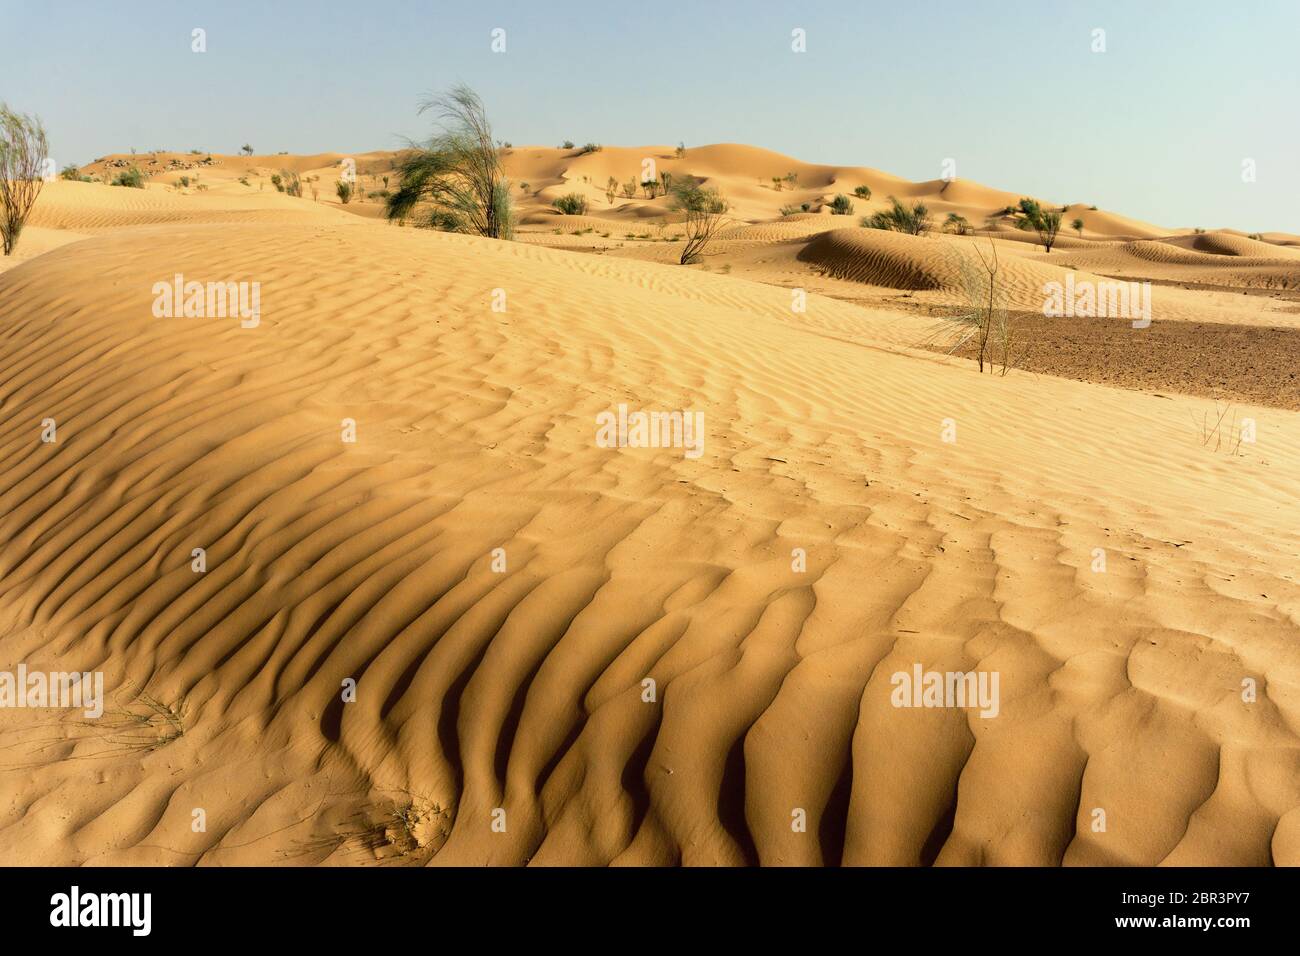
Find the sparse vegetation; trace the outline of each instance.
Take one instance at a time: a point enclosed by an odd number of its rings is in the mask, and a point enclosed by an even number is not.
[[[60,178],[69,181],[81,181],[81,176],[79,168],[74,164],[69,164],[60,171]]]
[[[336,192],[341,204],[349,204],[353,195],[353,186],[351,182],[341,179],[336,182]]]
[[[565,140],[560,146],[559,148],[565,150],[571,150],[575,148],[575,144],[570,140]]]
[[[579,151],[579,155],[584,155],[601,151],[603,147],[599,144],[588,142]]]
[[[1019,201],[1017,227],[1025,231],[1036,231],[1048,254],[1055,242],[1062,220],[1062,213],[1058,210],[1046,210],[1034,199],[1023,198]]]
[[[1221,410],[1216,400],[1214,413],[1204,412],[1200,423],[1200,445],[1216,452],[1223,451],[1232,456],[1241,455],[1241,445],[1244,439],[1244,422],[1239,421],[1240,413],[1230,401]]]
[[[933,337],[948,339],[948,354],[954,353],[973,341],[977,349],[978,369],[982,373],[987,365],[989,372],[995,372],[1000,362],[1002,375],[1017,365],[1022,356],[1008,305],[1009,296],[1006,288],[1000,281],[1000,269],[996,244],[989,239],[990,255],[986,257],[976,242],[973,246],[979,264],[970,256],[962,254],[959,265],[968,304],[967,310],[945,318],[944,324],[936,329]],[[945,246],[950,254],[957,254],[953,246]]]
[[[12,254],[31,210],[43,186],[42,167],[48,155],[47,135],[41,121],[35,116],[16,113],[0,101],[0,243],[6,256]]]
[[[143,172],[136,166],[132,166],[115,176],[110,184],[114,186],[121,186],[130,188],[145,189],[145,177]]]
[[[829,208],[832,215],[848,215],[852,213],[854,208],[853,202],[846,196],[842,194],[837,194],[829,205]]]
[[[966,236],[971,234],[973,230],[968,220],[964,217],[955,213],[949,213],[944,222],[942,228],[943,232],[962,236]]]
[[[703,187],[693,181],[678,181],[673,188],[671,208],[684,214],[686,242],[680,257],[680,264],[688,265],[700,262],[708,245],[724,226],[729,205],[715,187]]]
[[[780,215],[784,217],[800,212],[800,207],[792,205],[787,205],[780,208]]]
[[[553,206],[564,215],[585,215],[588,210],[588,204],[586,198],[577,193],[570,193],[553,200]]]
[[[1073,228],[1081,239],[1084,228],[1084,221],[1080,218],[1075,218],[1071,223],[1071,228]]]
[[[860,198],[868,200],[871,198],[872,193],[869,187],[865,185],[860,185],[854,188],[854,195]]]
[[[637,187],[637,181],[635,177],[633,177],[623,184],[623,192],[624,198],[635,198]]]
[[[910,207],[904,206],[895,196],[888,196],[892,208],[862,218],[861,223],[864,227],[919,235],[931,229],[931,221],[928,208],[923,202],[917,201]]]
[[[399,165],[400,186],[385,202],[388,219],[405,220],[420,204],[428,202],[434,208],[426,224],[447,231],[457,231],[506,240],[513,237],[514,221],[508,181],[502,169],[500,150],[494,142],[485,109],[478,95],[462,84],[422,105],[421,112],[433,110],[439,118],[439,129],[426,146],[415,145]]]
[[[612,205],[618,193],[619,187],[618,181],[611,175],[607,180],[605,191],[607,202]]]
[[[290,170],[281,170],[280,176],[282,181],[283,191],[286,195],[302,198],[302,184],[301,179],[298,173]]]
[[[245,155],[252,156],[254,151],[252,146],[249,144],[244,144],[241,148],[240,153]]]
[[[683,158],[686,154],[686,148],[683,141],[679,143],[675,150],[675,157],[679,159]]]

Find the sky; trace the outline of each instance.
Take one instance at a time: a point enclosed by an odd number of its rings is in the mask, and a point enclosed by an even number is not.
[[[0,29],[8,34],[0,64],[0,96],[11,108],[40,115],[49,132],[52,155],[60,166],[134,148],[235,152],[247,141],[260,153],[360,152],[394,148],[430,132],[417,104],[427,95],[464,81],[482,95],[498,138],[519,146],[595,142],[623,146],[736,142],[765,147],[808,162],[872,167],[914,180],[938,179],[951,158],[958,177],[1060,203],[1084,202],[1164,226],[1300,232],[1300,0],[834,0],[662,3],[393,0],[373,5],[325,0],[170,2],[141,8],[91,0],[0,0]],[[206,53],[192,52],[195,28],[206,30]],[[505,30],[505,52],[491,49],[494,29]],[[806,51],[792,50],[795,29],[805,31]]]

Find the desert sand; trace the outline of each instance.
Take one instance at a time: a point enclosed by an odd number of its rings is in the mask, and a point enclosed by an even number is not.
[[[819,166],[747,146],[508,150],[520,220],[518,242],[504,242],[387,224],[380,199],[393,154],[355,156],[363,196],[343,206],[333,192],[343,156],[111,156],[84,170],[96,176],[136,161],[152,175],[144,191],[76,181],[46,185],[18,251],[0,272],[0,643],[3,666],[103,672],[107,699],[101,720],[64,710],[0,708],[0,864],[469,864],[1300,865],[1300,236],[1158,226],[1072,202],[1084,225],[1047,254],[1023,231],[982,223],[1021,195],[960,180],[913,183],[870,168]],[[1016,309],[1039,319],[1026,368],[995,376],[926,343],[939,315],[961,298],[958,262],[978,243],[1004,257]],[[702,176],[732,201],[734,222],[699,267],[681,267],[666,199],[605,197],[606,179],[628,180],[648,155],[673,174]],[[1065,277],[1151,280],[1154,323],[1041,321],[1041,284]],[[598,446],[596,416],[620,406],[703,412],[703,451]],[[891,674],[923,669],[1000,674],[1000,712],[893,706]],[[261,283],[260,319],[154,317],[155,287],[174,277]],[[893,195],[970,218],[980,236],[899,235],[856,226]],[[318,199],[279,195],[267,180],[279,168],[320,177]],[[828,215],[826,203],[862,184],[873,192],[849,217]],[[590,200],[586,216],[559,216],[551,201],[574,191]],[[1257,430],[1248,444],[1224,434],[1248,418]]]

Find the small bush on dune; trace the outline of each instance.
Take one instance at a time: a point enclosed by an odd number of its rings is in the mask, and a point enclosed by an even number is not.
[[[575,148],[575,146],[573,142],[569,140],[565,140],[560,146],[559,148],[566,150],[571,150]]]
[[[353,187],[351,183],[340,179],[336,184],[336,193],[341,203],[346,204],[350,203],[353,195]]]
[[[787,205],[780,208],[780,215],[784,217],[800,212],[800,207],[792,205]]]
[[[133,166],[128,169],[121,172],[111,181],[111,185],[132,188],[145,189],[145,178],[143,172],[137,167]]]
[[[60,173],[60,178],[64,180],[73,181],[81,181],[81,176],[79,168],[74,164],[69,164],[62,169]]]
[[[869,187],[865,185],[859,185],[854,190],[854,195],[863,199],[870,199],[872,194],[872,193]]]
[[[283,187],[283,192],[287,195],[300,198],[302,197],[302,184],[301,179],[298,173],[288,170],[281,170],[280,175]]]
[[[401,176],[398,189],[386,200],[386,216],[391,220],[404,220],[420,203],[429,202],[434,208],[427,224],[448,231],[461,231],[491,238],[512,239],[515,221],[508,183],[501,165],[501,150],[495,143],[483,103],[471,89],[460,84],[445,95],[431,99],[421,106],[421,111],[434,110],[439,117],[439,129],[426,145],[411,144],[412,148],[398,166]]]
[[[684,226],[686,241],[680,259],[680,264],[687,265],[699,262],[709,244],[726,223],[725,215],[729,206],[715,187],[703,187],[692,181],[681,181],[674,185],[671,208],[686,215]]]
[[[44,184],[43,167],[48,155],[48,145],[45,129],[37,117],[13,112],[0,101],[0,243],[6,256],[12,254],[30,212]]]
[[[588,204],[586,198],[576,193],[571,193],[560,197],[553,201],[553,206],[565,215],[585,215],[588,209]]]
[[[1075,218],[1071,223],[1071,227],[1077,232],[1080,237],[1082,237],[1082,233],[1084,229],[1084,221],[1080,218]]]
[[[942,229],[945,233],[949,233],[964,236],[969,235],[972,230],[969,222],[966,218],[955,213],[949,213],[944,222]]]
[[[931,221],[928,208],[924,203],[917,201],[910,208],[903,205],[896,197],[890,196],[891,209],[862,218],[861,223],[864,227],[919,235],[931,229]]]
[[[1062,213],[1058,210],[1045,211],[1036,200],[1022,198],[1019,203],[1018,211],[1019,217],[1017,223],[1018,228],[1027,231],[1032,230],[1036,232],[1049,254],[1055,241],[1062,221]]]
[[[579,154],[584,155],[601,151],[603,147],[599,144],[593,143],[587,143],[580,149]]]
[[[829,206],[832,215],[848,215],[853,212],[854,206],[851,200],[846,196],[842,194],[837,194]]]

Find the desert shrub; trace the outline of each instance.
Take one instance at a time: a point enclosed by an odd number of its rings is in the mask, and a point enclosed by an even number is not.
[[[612,204],[617,196],[619,187],[617,180],[612,176],[608,178],[605,189],[605,193],[608,203]]]
[[[687,265],[699,262],[709,244],[725,224],[728,204],[715,187],[703,187],[690,180],[677,183],[674,187],[671,208],[685,215],[684,225],[686,240],[680,259],[680,264]]]
[[[31,210],[44,184],[43,169],[48,153],[47,135],[41,121],[35,116],[15,113],[0,101],[0,243],[6,256],[12,254]]]
[[[654,178],[642,180],[640,186],[645,193],[647,198],[653,200],[657,196],[659,189],[659,180]]]
[[[623,192],[624,198],[635,198],[637,187],[637,181],[635,177],[633,177],[623,184]]]
[[[870,228],[901,232],[918,236],[932,227],[928,209],[923,202],[917,201],[910,207],[904,206],[896,197],[888,196],[892,208],[862,218],[861,225]]]
[[[1256,232],[1248,235],[1248,238],[1259,241],[1264,241],[1261,233]]]
[[[287,195],[301,198],[302,194],[302,182],[298,173],[288,170],[281,170],[280,174],[283,187],[283,192]]]
[[[428,224],[438,229],[455,222],[456,230],[492,238],[509,239],[513,237],[514,221],[508,181],[502,168],[499,148],[495,145],[486,112],[478,95],[462,84],[422,104],[421,113],[432,109],[439,117],[439,129],[426,145],[415,144],[399,165],[400,186],[386,201],[386,217],[403,221],[420,203],[426,202],[435,207]]]
[[[1071,222],[1071,226],[1081,237],[1084,227],[1084,221],[1080,218],[1076,218]]]
[[[976,348],[979,371],[995,372],[1000,362],[1002,376],[1023,358],[1023,351],[1009,305],[1009,290],[1001,275],[996,245],[989,239],[990,254],[987,258],[976,243],[972,245],[978,259],[962,254],[958,263],[968,307],[953,315],[947,316],[932,335],[933,339],[947,340],[948,351],[952,353],[973,342]],[[945,246],[946,255],[957,254],[952,246]]]
[[[353,186],[351,182],[340,179],[336,184],[336,193],[341,203],[346,204],[350,203],[353,195]]]
[[[558,147],[565,150],[571,150],[575,148],[574,143],[570,140],[566,140]]]
[[[949,213],[943,224],[942,231],[963,236],[969,235],[972,230],[969,221],[964,217],[955,213]]]
[[[390,194],[390,190],[385,189],[368,192],[368,197],[374,199],[386,199]]]
[[[73,181],[80,181],[82,177],[79,168],[74,164],[69,164],[60,171],[60,178],[64,180]]]
[[[589,142],[580,149],[579,154],[583,155],[600,151],[603,147],[599,144]]]
[[[133,166],[128,169],[121,172],[111,181],[111,185],[132,188],[145,189],[145,178],[143,173],[137,166]]]
[[[780,208],[780,216],[788,216],[800,212],[800,207],[792,205],[787,205]]]
[[[284,184],[281,175],[277,173],[273,173],[270,178],[272,184],[278,192],[284,192]]]
[[[829,208],[832,215],[847,215],[852,213],[854,206],[851,200],[846,196],[842,194],[837,194],[829,205]]]
[[[679,143],[675,150],[675,157],[679,159],[684,157],[686,154],[686,148],[683,141]]]
[[[183,188],[187,188],[190,184],[190,178],[187,176],[182,176],[178,178],[178,184]]]
[[[872,194],[870,188],[865,185],[860,185],[854,188],[854,195],[860,198],[869,200]]]
[[[1058,210],[1046,210],[1034,199],[1023,198],[1019,201],[1017,227],[1026,231],[1035,231],[1049,254],[1054,243],[1062,221],[1062,213]]]
[[[587,199],[578,193],[571,193],[560,197],[553,201],[553,206],[562,213],[566,215],[585,215],[588,209]]]

